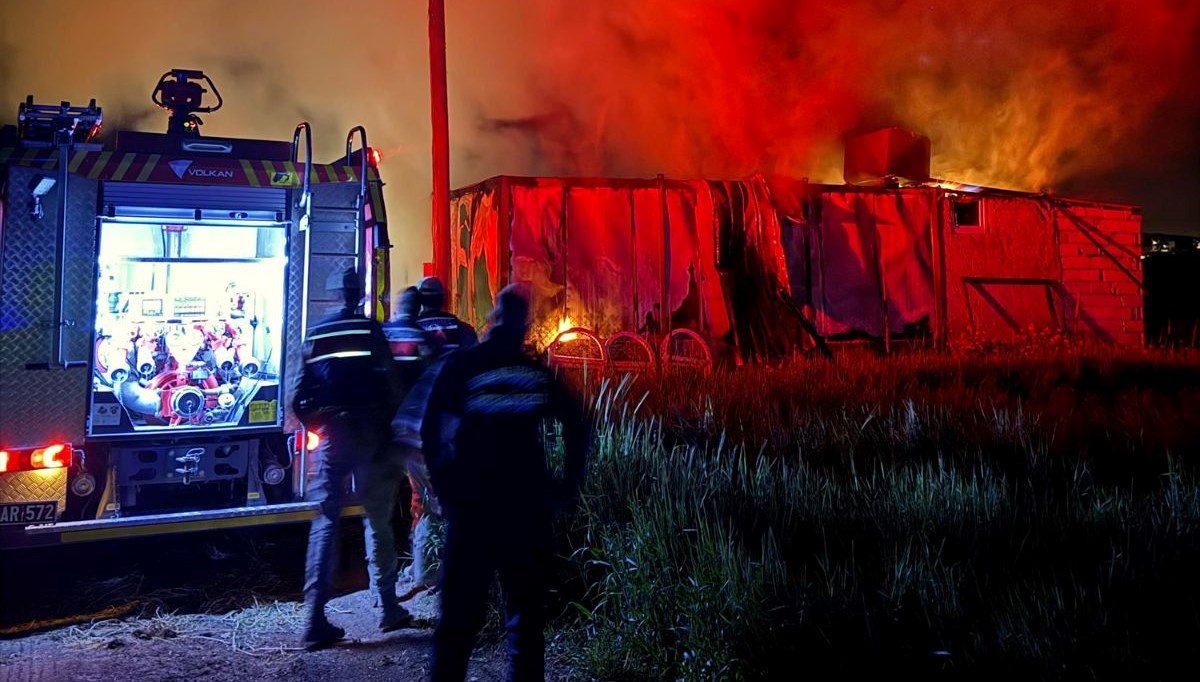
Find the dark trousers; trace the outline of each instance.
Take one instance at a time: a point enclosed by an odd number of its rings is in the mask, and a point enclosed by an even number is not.
[[[441,618],[434,635],[432,682],[460,682],[465,679],[469,657],[484,621],[492,578],[498,571],[505,605],[509,669],[507,679],[511,682],[544,680],[544,607],[545,573],[550,541],[550,525],[544,515],[535,514],[499,517],[476,511],[470,514],[459,514],[447,509],[447,524],[441,580]]]
[[[320,502],[320,509],[311,526],[307,552],[304,593],[311,626],[325,622],[324,608],[332,593],[337,555],[337,540],[339,520],[346,500],[348,480],[352,475],[366,512],[364,525],[369,574],[373,596],[388,608],[395,607],[399,559],[391,518],[403,467],[384,439],[386,434],[376,415],[342,411],[328,416],[315,429],[322,439],[317,451],[318,469],[308,499]]]

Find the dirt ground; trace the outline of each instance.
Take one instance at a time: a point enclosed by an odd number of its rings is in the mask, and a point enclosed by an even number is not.
[[[427,669],[438,606],[437,595],[424,591],[404,603],[427,627],[383,634],[376,626],[380,614],[368,592],[361,521],[344,523],[333,600],[328,607],[329,620],[347,629],[347,640],[328,650],[310,653],[298,646],[305,617],[300,603],[308,525],[296,524],[254,531],[209,532],[50,547],[37,550],[0,553],[0,682],[112,681],[117,682],[284,680],[299,682],[364,682],[368,680],[421,680]],[[496,622],[483,635],[470,669],[470,678],[481,682],[504,679],[505,657]],[[564,682],[578,679],[550,643],[547,658],[547,681]],[[408,585],[402,581],[397,588],[403,595]]]
[[[68,626],[15,639],[0,640],[0,682],[173,682],[177,681],[232,682],[246,680],[287,680],[291,682],[364,682],[378,680],[421,680],[427,671],[433,631],[429,627],[382,634],[377,629],[378,610],[373,608],[369,592],[359,591],[334,599],[327,608],[331,620],[347,630],[347,640],[328,650],[307,653],[298,646],[303,614],[298,602],[275,602],[256,605],[227,614],[152,615],[135,618],[102,620]],[[499,642],[483,642],[473,657],[468,679],[483,682],[504,679],[505,655]],[[437,612],[437,597],[426,592],[405,603],[418,618],[433,619]],[[547,681],[566,682],[578,679],[553,651],[547,653]]]

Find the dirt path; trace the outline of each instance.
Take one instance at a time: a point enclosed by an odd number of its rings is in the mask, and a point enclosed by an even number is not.
[[[339,597],[329,604],[330,620],[347,629],[347,640],[328,650],[306,653],[297,645],[303,618],[301,605],[293,601],[261,604],[224,615],[163,615],[76,625],[0,642],[0,682],[172,682],[177,681],[230,682],[246,680],[287,680],[291,682],[364,682],[378,680],[421,680],[428,667],[432,630],[425,628],[381,634],[376,627],[378,614],[365,590]],[[481,645],[472,661],[469,679],[481,682],[504,679],[505,657],[500,644]],[[425,592],[407,603],[417,617],[434,618],[437,607],[436,597]],[[563,682],[578,679],[551,651],[547,658],[547,680]]]

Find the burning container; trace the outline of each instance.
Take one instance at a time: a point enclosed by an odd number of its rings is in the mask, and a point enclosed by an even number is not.
[[[496,290],[511,282],[528,282],[535,297],[534,337],[540,348],[558,349],[562,341],[585,342],[594,361],[609,361],[615,339],[661,359],[674,357],[681,341],[693,346],[679,358],[742,362],[779,357],[822,341],[874,339],[886,346],[900,340],[944,347],[972,340],[1009,340],[1032,329],[1052,329],[1117,345],[1138,346],[1144,341],[1140,250],[1140,208],[957,184],[929,178],[927,141],[891,132],[851,144],[844,186],[758,176],[744,180],[608,179],[495,177],[451,193],[451,235],[435,235],[435,254],[448,246],[448,262],[433,265],[447,277],[452,304],[460,315],[482,326]]]

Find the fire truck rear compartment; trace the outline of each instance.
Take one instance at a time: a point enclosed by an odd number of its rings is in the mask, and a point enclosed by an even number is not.
[[[177,432],[280,425],[286,254],[286,192],[275,188],[225,188],[124,183],[104,184],[97,261],[99,273],[96,304],[92,402],[88,428],[91,435],[121,435],[139,432]]]
[[[254,440],[176,445],[138,445],[114,448],[112,452],[116,472],[117,496],[123,514],[129,515],[226,507],[246,500],[249,459],[258,456],[258,442]]]

